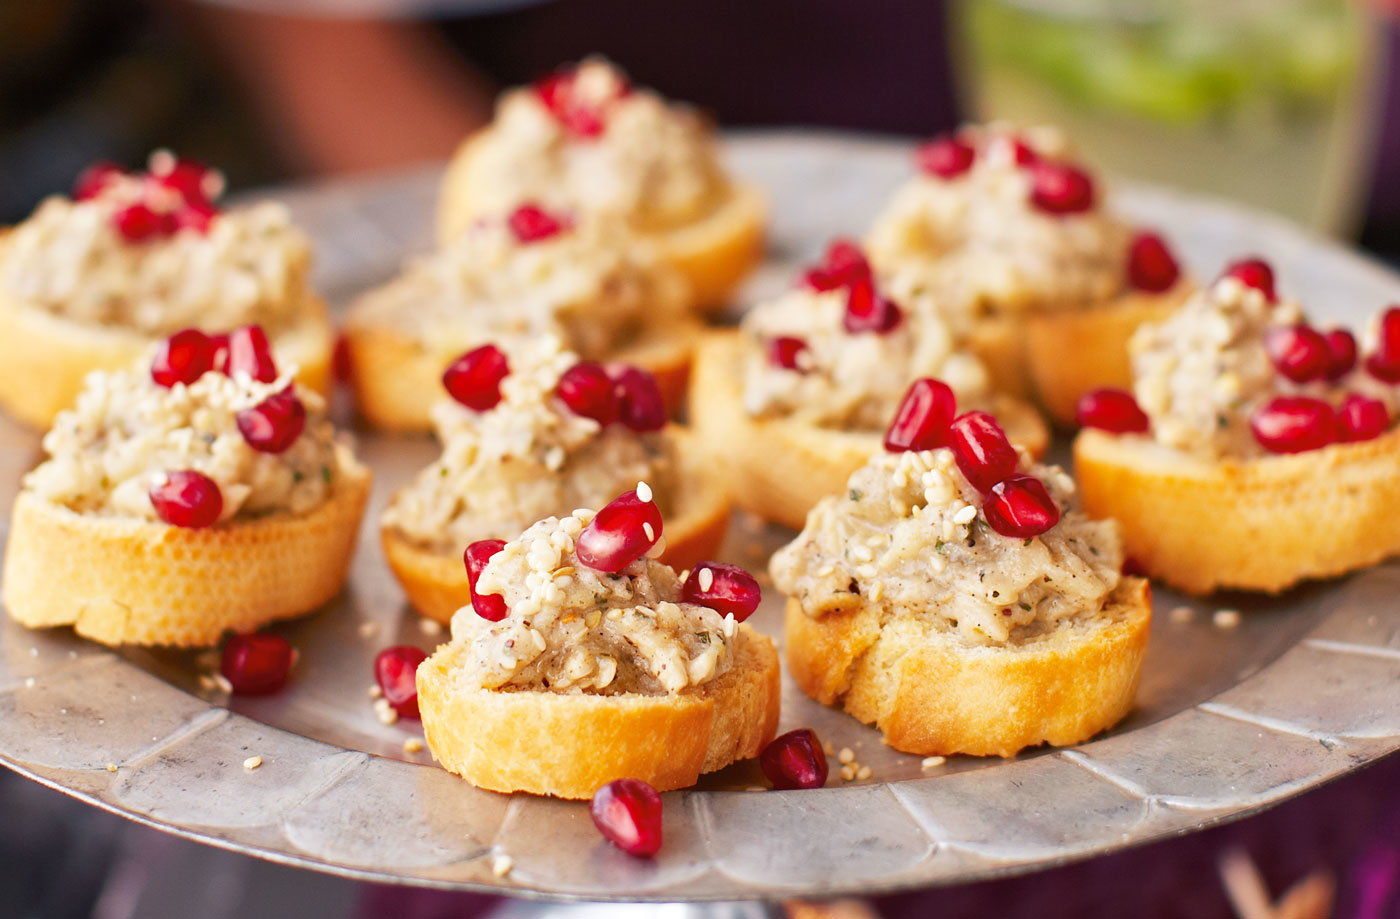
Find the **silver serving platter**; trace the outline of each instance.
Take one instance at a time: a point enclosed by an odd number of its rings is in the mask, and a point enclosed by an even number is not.
[[[988,878],[1097,854],[1237,818],[1349,772],[1400,747],[1400,567],[1387,566],[1276,598],[1233,596],[1202,604],[1157,589],[1157,618],[1137,710],[1112,733],[1071,749],[1035,751],[1009,761],[956,758],[934,769],[882,745],[878,733],[785,687],[783,729],[809,725],[836,748],[850,747],[872,776],[811,791],[748,793],[763,780],[752,764],[741,764],[666,798],[666,846],[655,860],[630,859],[599,839],[582,804],[480,791],[433,766],[429,753],[405,753],[417,722],[379,723],[367,697],[374,653],[394,642],[432,647],[437,640],[408,609],[380,554],[374,521],[388,494],[436,454],[430,440],[361,434],[359,447],[377,476],[349,586],[330,608],[280,629],[302,652],[292,686],[273,698],[231,700],[198,678],[209,666],[197,653],[103,649],[62,630],[29,632],[7,622],[0,627],[0,761],[18,772],[126,817],[203,842],[282,862],[369,880],[569,899],[726,900],[864,893]],[[906,145],[831,135],[769,133],[734,136],[728,153],[736,170],[769,190],[773,204],[772,258],[745,293],[748,301],[788,282],[795,259],[813,256],[831,234],[859,234],[908,169]],[[1260,251],[1279,266],[1283,289],[1301,297],[1317,316],[1355,323],[1400,295],[1400,279],[1355,254],[1280,222],[1229,206],[1156,189],[1122,188],[1119,204],[1142,222],[1169,231],[1198,275],[1209,276],[1232,254]],[[426,248],[437,167],[377,179],[288,190],[284,195],[319,243],[319,284],[338,302],[391,273],[406,254]],[[5,520],[20,475],[37,460],[37,436],[0,421],[0,510]],[[757,570],[789,534],[740,517],[723,556]],[[779,598],[770,594],[754,622],[776,634]],[[1242,611],[1237,628],[1216,626],[1213,613],[1224,606]],[[253,754],[264,760],[256,771],[242,765]]]

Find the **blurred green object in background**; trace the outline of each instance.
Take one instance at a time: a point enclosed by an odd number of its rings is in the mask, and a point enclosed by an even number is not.
[[[1220,195],[1273,210],[1329,234],[1352,232],[1367,178],[1362,170],[1372,129],[1373,89],[1378,84],[1380,31],[1361,4],[1352,0],[962,0],[955,10],[954,47],[966,109],[979,120],[1002,119],[1025,125],[1058,124],[1094,160],[1117,173]]]

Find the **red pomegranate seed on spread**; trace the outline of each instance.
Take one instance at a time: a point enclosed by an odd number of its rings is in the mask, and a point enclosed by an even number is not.
[[[1322,448],[1338,440],[1338,424],[1336,413],[1327,402],[1313,397],[1277,397],[1255,410],[1249,421],[1256,440],[1267,450],[1276,453],[1296,453]]]
[[[1002,428],[992,415],[981,411],[972,411],[956,418],[950,426],[949,445],[960,470],[970,483],[981,492],[986,493],[998,483],[1015,474],[1019,466],[1019,456],[1008,440]]]
[[[202,473],[192,470],[182,470],[169,473],[164,481],[152,487],[149,492],[149,497],[156,512],[162,521],[175,526],[194,529],[210,527],[217,523],[223,508],[222,494],[216,482]]]
[[[950,426],[956,414],[956,398],[950,387],[941,381],[924,378],[915,381],[906,392],[886,432],[883,443],[888,452],[924,451],[947,445]]]
[[[124,240],[133,243],[143,242],[163,232],[165,225],[163,217],[143,203],[133,203],[122,208],[113,215],[113,225]]]
[[[1325,375],[1328,380],[1335,381],[1344,377],[1354,369],[1357,363],[1358,349],[1355,337],[1349,330],[1339,328],[1323,333],[1328,349],[1328,367]]]
[[[567,68],[547,75],[536,82],[534,88],[542,103],[559,122],[567,133],[577,138],[588,139],[600,136],[606,127],[602,112],[595,104],[577,99],[575,91],[577,73],[575,69]],[[617,91],[616,98],[620,98],[630,93],[630,87],[624,83]]]
[[[196,201],[189,204],[173,212],[172,217],[175,230],[190,229],[201,234],[207,233],[214,219],[221,212],[213,205],[204,201]]]
[[[1400,306],[1391,306],[1384,311],[1378,323],[1376,349],[1367,359],[1366,364],[1367,371],[1378,380],[1392,384],[1400,383]]]
[[[1030,198],[1032,205],[1044,212],[1054,215],[1065,215],[1083,212],[1092,208],[1095,200],[1094,182],[1085,171],[1067,164],[1045,161],[1039,161],[1029,167],[1032,179]]]
[[[251,325],[236,329],[228,334],[227,374],[231,375],[242,372],[258,382],[269,383],[275,381],[278,375],[276,365],[267,335],[259,325]]]
[[[1371,440],[1379,436],[1389,428],[1391,421],[1390,413],[1384,402],[1357,394],[1352,393],[1347,395],[1337,410],[1337,415],[1339,439],[1344,442],[1355,442]]]
[[[482,571],[490,560],[505,547],[505,541],[497,539],[475,541],[464,550],[464,564],[468,578],[468,583],[472,593],[472,605],[474,610],[480,617],[489,621],[500,621],[507,615],[508,610],[504,597],[498,594],[481,594],[476,592],[476,583]]]
[[[1019,167],[1026,167],[1034,164],[1039,160],[1039,156],[1033,148],[1021,138],[1011,137],[1004,141],[1010,145],[1012,161]]]
[[[1318,331],[1308,326],[1300,324],[1291,326],[1269,328],[1265,335],[1265,347],[1277,371],[1289,380],[1301,383],[1320,379],[1326,375],[1331,365],[1332,355],[1327,339]]]
[[[511,372],[505,352],[493,344],[487,344],[466,352],[447,367],[442,378],[443,385],[451,397],[459,403],[476,411],[485,411],[495,407],[501,400],[500,384]]]
[[[663,839],[663,806],[660,797],[654,788],[643,780],[624,778],[610,782],[598,789],[591,799],[589,811],[594,824],[606,839],[623,851],[633,856],[648,857],[655,855],[661,847]]]
[[[630,365],[610,365],[607,369],[616,387],[619,409],[619,418],[626,427],[639,433],[644,433],[659,430],[665,426],[667,419],[666,406],[656,379],[651,373]]]
[[[643,501],[634,490],[622,494],[600,510],[575,540],[576,555],[583,564],[600,572],[615,573],[644,556],[663,535],[662,515],[652,500]]]
[[[1078,400],[1076,408],[1077,423],[1082,427],[1091,427],[1118,434],[1129,433],[1146,433],[1150,428],[1150,420],[1137,403],[1132,394],[1120,389],[1100,388],[1086,393]]]
[[[414,646],[401,645],[384,649],[375,657],[374,672],[376,683],[382,691],[384,698],[401,718],[420,719],[416,681],[417,668],[427,656],[425,652]]]
[[[600,364],[588,360],[574,365],[562,374],[556,386],[556,395],[574,414],[597,421],[602,426],[606,426],[618,420],[620,409],[617,385]]]
[[[760,753],[759,760],[761,768],[775,789],[781,790],[818,788],[824,786],[828,777],[829,765],[820,742],[814,731],[808,728],[800,728],[781,735],[769,743]]]
[[[886,333],[896,328],[902,320],[902,311],[895,303],[877,292],[872,279],[864,278],[850,284],[845,313],[843,317],[843,327],[847,333],[856,334],[864,332]]]
[[[534,204],[526,204],[517,208],[508,219],[508,224],[514,236],[520,243],[530,243],[550,238],[568,229],[571,223],[565,218],[551,214]]]
[[[217,186],[218,180],[211,170],[196,161],[184,158],[170,157],[162,157],[154,162],[149,178],[159,186],[177,193],[185,203],[207,203],[213,192],[218,191],[217,187],[211,188],[211,183]]]
[[[74,201],[87,201],[99,195],[116,179],[127,174],[125,170],[116,164],[108,161],[98,161],[89,166],[80,173],[74,185],[73,196]]]
[[[294,649],[284,637],[269,633],[252,633],[231,636],[222,648],[220,671],[230,684],[233,693],[244,695],[262,695],[276,692],[284,686],[295,659]]]
[[[857,244],[849,239],[837,238],[830,243],[820,264],[808,271],[804,277],[806,284],[818,291],[827,291],[850,286],[858,281],[871,279],[872,272],[868,261]]]
[[[788,336],[780,336],[769,341],[767,345],[767,353],[769,361],[772,365],[804,374],[809,369],[803,364],[804,356],[809,353],[809,349],[805,341],[801,338]]]
[[[152,361],[151,374],[153,381],[161,386],[169,388],[178,383],[191,384],[213,368],[215,346],[213,341],[203,333],[195,329],[186,329],[178,332],[161,342]]]
[[[733,615],[736,621],[742,622],[749,618],[761,602],[761,589],[756,579],[743,568],[729,564],[706,561],[696,565],[682,584],[681,595],[683,601],[707,607],[723,615]]]
[[[252,407],[236,412],[235,422],[246,442],[254,449],[260,452],[280,454],[292,446],[304,430],[306,418],[305,407],[290,386]]]
[[[915,150],[915,162],[918,169],[923,173],[945,179],[954,178],[970,170],[976,159],[976,151],[973,146],[953,135],[944,135],[923,144]]]
[[[1155,293],[1167,291],[1177,283],[1180,273],[1179,266],[1173,254],[1161,236],[1150,232],[1140,232],[1130,241],[1127,273],[1129,284],[1134,289]]]
[[[1027,539],[1041,535],[1053,527],[1059,520],[1060,510],[1041,481],[1030,475],[1016,474],[995,485],[988,494],[983,509],[984,516],[993,530],[1006,537]]]
[[[1257,256],[1230,263],[1221,276],[1236,279],[1247,287],[1260,291],[1269,303],[1277,302],[1274,271],[1269,263]]]

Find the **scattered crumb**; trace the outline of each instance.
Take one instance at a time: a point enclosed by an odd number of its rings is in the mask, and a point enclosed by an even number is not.
[[[1213,623],[1217,628],[1226,629],[1234,628],[1241,624],[1242,615],[1238,610],[1230,609],[1222,609],[1216,611],[1213,616]]]
[[[854,751],[849,747],[843,747],[838,754],[838,761],[842,764],[850,764],[854,761],[855,757]]]
[[[116,773],[119,767],[114,763],[107,763],[105,769],[110,773]]]
[[[846,781],[848,782],[854,780],[856,773],[856,768],[851,764],[846,764],[841,767],[839,775],[842,781]]]
[[[393,725],[399,718],[397,711],[391,706],[387,700],[381,697],[375,700],[373,706],[376,716],[381,723],[387,725]]]
[[[358,634],[363,638],[369,638],[375,635],[379,629],[379,623],[372,621],[365,621],[360,624],[358,628]]]
[[[750,786],[745,789],[745,791],[750,792],[762,792],[768,790],[763,786]]]
[[[432,636],[440,635],[443,631],[441,623],[436,620],[425,617],[420,617],[419,622],[419,628],[425,635]]]
[[[369,686],[367,691],[369,699],[380,699],[383,695],[383,689],[376,683]]]
[[[1195,612],[1190,606],[1179,606],[1172,609],[1169,614],[1170,620],[1174,623],[1182,624],[1190,622],[1195,618]]]
[[[403,741],[402,748],[405,753],[414,754],[421,752],[425,748],[422,739],[415,737],[409,737]]]
[[[222,659],[218,651],[206,651],[199,653],[195,659],[196,666],[201,669],[207,671],[218,671]]]
[[[868,766],[862,765],[856,770],[856,778],[863,781],[870,778],[873,773],[872,769]]]
[[[927,771],[943,766],[947,762],[946,757],[942,756],[930,756],[924,758],[921,762],[921,769]]]
[[[829,742],[823,742],[823,747],[824,751],[827,756],[831,756],[835,754],[835,750],[833,745]]]
[[[24,686],[27,688],[33,688],[36,684],[36,678],[31,676],[32,677],[27,677],[24,681]]]
[[[243,761],[243,768],[250,771],[258,769],[263,763],[263,757],[260,755],[255,755],[249,757]]]
[[[504,878],[510,873],[513,867],[513,860],[510,856],[503,854],[498,854],[493,857],[492,866],[492,874],[498,878]]]

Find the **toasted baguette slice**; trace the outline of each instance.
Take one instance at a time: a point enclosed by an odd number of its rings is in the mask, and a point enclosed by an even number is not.
[[[1082,394],[1098,387],[1130,389],[1133,384],[1127,343],[1138,326],[1146,322],[1160,322],[1169,316],[1190,293],[1190,284],[1181,283],[1161,294],[1128,293],[1105,305],[1087,309],[1031,314],[1024,324],[1026,362],[1034,395],[1059,426],[1074,427],[1077,401]]]
[[[588,799],[601,786],[617,778],[638,778],[663,791],[692,786],[701,775],[757,755],[774,736],[780,709],[779,661],[772,640],[741,624],[735,635],[735,657],[730,669],[710,682],[673,694],[653,696],[632,693],[617,695],[488,690],[463,686],[455,673],[467,646],[447,643],[420,665],[417,674],[418,700],[427,744],[441,766],[480,787],[506,793],[518,791],[576,799]]]
[[[659,560],[681,571],[702,561],[714,559],[723,540],[730,515],[730,500],[722,475],[709,463],[703,461],[694,445],[695,434],[672,424],[666,434],[675,440],[682,490],[676,497],[676,507],[666,517],[664,528],[665,550]],[[418,545],[394,527],[381,528],[381,540],[389,565],[416,611],[446,625],[456,610],[470,602],[471,596],[462,557],[463,545],[450,552],[433,551]],[[567,515],[572,508],[559,508],[556,512]],[[503,538],[517,534],[497,534]]]
[[[1147,574],[1195,595],[1226,588],[1276,593],[1307,579],[1331,577],[1371,565],[1400,552],[1400,429],[1396,429],[1370,442],[1333,445],[1305,453],[1212,463],[1160,445],[1144,436],[1117,436],[1098,430],[1082,430],[1074,444],[1075,469],[1085,511],[1093,517],[1113,517],[1119,521],[1126,552]]]
[[[1102,612],[1081,622],[1064,622],[1040,637],[1007,646],[971,646],[917,614],[892,615],[882,623],[880,609],[867,605],[813,619],[793,598],[786,607],[784,647],[790,673],[802,691],[823,704],[839,705],[859,720],[879,727],[890,747],[918,755],[1011,755],[1042,742],[1060,746],[1081,742],[1120,721],[1132,707],[1150,629],[1151,609],[1149,584],[1140,578],[1124,578]]]
[[[141,520],[85,516],[22,491],[16,499],[4,565],[3,600],[12,618],[30,628],[72,625],[78,634],[108,645],[160,645],[195,647],[217,644],[225,630],[250,631],[271,621],[305,614],[336,596],[345,580],[369,491],[370,473],[366,467],[347,464],[329,499],[305,515],[280,514],[196,530]]]
[[[430,407],[444,393],[441,381],[445,368],[461,354],[456,347],[428,348],[391,326],[363,324],[352,309],[344,330],[352,387],[360,413],[373,425],[386,430],[403,432],[424,431],[432,429]],[[653,374],[670,411],[674,412],[683,400],[688,381],[694,343],[703,328],[698,321],[687,319],[649,330],[613,354],[608,359],[639,366]]]
[[[827,429],[787,419],[752,419],[744,409],[742,394],[742,340],[736,331],[708,333],[699,345],[689,407],[690,417],[701,446],[728,475],[730,491],[737,505],[762,517],[793,528],[802,528],[809,510],[825,495],[841,493],[850,475],[880,449],[884,432],[858,432]],[[1033,408],[1009,396],[997,396],[993,409],[1012,442],[1022,445],[1039,459],[1048,447],[1049,431]]]
[[[637,228],[655,248],[660,257],[685,275],[690,283],[695,308],[708,312],[724,305],[731,294],[762,258],[768,207],[763,194],[751,185],[733,183],[709,212],[691,224],[651,233]],[[455,239],[481,213],[470,197],[471,175],[476,168],[476,153],[490,143],[490,127],[465,140],[456,151],[442,181],[437,219],[439,244]]]
[[[58,412],[73,405],[87,374],[94,370],[116,370],[137,361],[158,338],[128,328],[75,322],[26,302],[16,301],[0,293],[0,365],[6,369],[0,376],[0,404],[14,416],[33,427],[48,428]],[[333,337],[326,306],[319,298],[309,297],[301,309],[301,321],[277,334],[273,342],[277,360],[298,365],[297,380],[326,396],[330,390]]]

